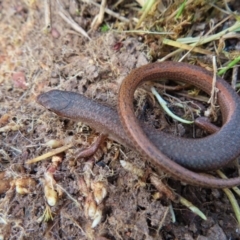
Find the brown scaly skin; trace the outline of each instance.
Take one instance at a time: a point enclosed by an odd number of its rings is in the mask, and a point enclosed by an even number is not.
[[[162,132],[156,132],[156,130],[139,123],[135,116],[133,108],[133,95],[137,87],[146,81],[156,81],[165,78],[184,82],[195,86],[210,94],[212,86],[212,74],[202,68],[184,63],[165,62],[149,64],[134,70],[125,78],[121,86],[118,99],[119,107],[119,114],[113,109],[109,107],[95,102],[79,94],[65,91],[53,90],[38,96],[37,101],[43,106],[61,116],[80,121],[85,122],[98,131],[109,135],[110,138],[138,151],[149,159],[157,167],[166,172],[174,178],[185,182],[194,185],[206,187],[221,188],[240,185],[240,178],[235,178],[227,180],[206,177],[189,170],[211,170],[220,168],[240,155],[240,99],[233,89],[221,78],[217,78],[218,100],[221,110],[224,124],[219,131],[205,138],[197,139],[188,139],[171,136]]]

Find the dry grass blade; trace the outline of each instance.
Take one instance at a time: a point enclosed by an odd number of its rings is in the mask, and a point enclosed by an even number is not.
[[[211,51],[203,49],[204,48],[200,48],[195,46],[189,46],[189,45],[168,39],[164,39],[163,41],[163,45],[164,44],[171,46],[177,47],[177,48],[186,50],[194,52],[203,54],[208,55],[213,55],[213,53]]]
[[[99,13],[94,19],[91,24],[91,28],[92,30],[96,30],[103,21],[104,17],[104,14],[107,2],[106,0],[102,0],[100,7],[100,9]]]
[[[231,204],[239,225],[240,225],[240,208],[238,203],[234,195],[230,189],[226,188],[223,189],[223,190],[227,196]],[[227,178],[224,173],[219,170],[218,170],[216,171],[219,176],[224,179],[228,179]],[[234,187],[232,188],[240,197],[240,192],[238,187]]]
[[[141,16],[136,26],[136,29],[140,27],[141,23],[143,22],[145,18],[154,6],[156,2],[154,1],[156,0],[151,0],[149,1],[145,1],[143,8],[143,11]]]
[[[90,40],[91,40],[91,39],[85,30],[80,27],[71,17],[70,15],[67,16],[62,12],[60,10],[59,14],[63,19],[64,20],[75,30]]]

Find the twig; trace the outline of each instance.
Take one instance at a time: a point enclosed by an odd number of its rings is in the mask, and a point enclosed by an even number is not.
[[[124,22],[129,23],[129,20],[126,18],[119,15],[121,14],[116,13],[111,10],[107,8],[105,8],[105,12],[110,15]],[[82,2],[89,3],[94,4],[92,5],[99,7],[100,9],[100,5],[97,3],[91,0],[82,0]]]
[[[81,206],[79,202],[78,203],[77,199],[73,198],[75,197],[72,197],[70,193],[68,193],[68,191],[64,189],[61,185],[57,184],[55,185],[62,190],[64,193],[65,191],[65,193],[68,197],[70,199],[75,203],[77,207],[80,207]]]
[[[68,144],[68,145],[60,147],[49,152],[33,159],[26,161],[26,164],[29,164],[44,160],[50,157],[60,153],[74,146],[74,144]]]
[[[66,218],[68,220],[73,223],[73,225],[77,226],[81,231],[84,236],[87,236],[87,234],[83,229],[80,224],[79,221],[76,220],[72,217],[74,216],[70,214],[64,210],[64,212],[62,209],[62,214],[63,212],[62,216]]]
[[[211,92],[210,99],[209,97],[208,103],[210,103],[210,108],[206,111],[205,111],[204,115],[207,117],[209,117],[211,114],[215,120],[216,118],[217,117],[215,112],[216,106],[215,107],[217,100],[217,95],[218,89],[216,87],[216,79],[217,73],[216,58],[217,57],[213,56],[213,76]]]
[[[169,207],[165,208],[167,209],[165,210],[162,218],[159,222],[158,227],[156,232],[159,233],[160,233],[160,231],[164,225],[166,221],[166,219],[168,215],[169,211],[170,212],[172,216],[172,220],[173,224],[175,222],[174,219],[175,221],[175,216],[172,206],[172,204],[170,204]]]
[[[101,3],[99,13],[100,14],[96,15],[91,24],[91,29],[96,30],[103,21],[104,17],[104,14],[107,2],[106,0],[102,0]]]
[[[224,9],[220,8],[214,4],[210,3],[208,4],[211,6],[217,9],[223,13],[226,14],[232,14],[232,12],[228,6],[228,5],[225,0],[224,0],[225,6],[225,8],[228,10],[222,10]]]
[[[44,30],[50,31],[51,29],[51,11],[50,4],[49,0],[46,0],[44,1],[45,5],[44,3],[45,13],[45,25]]]
[[[86,31],[79,26],[71,17],[70,15],[68,16],[64,15],[64,13],[60,11],[59,14],[63,19],[64,20],[70,25],[71,25],[72,28],[83,35],[84,36],[90,40],[92,39],[88,36],[88,35]]]
[[[136,33],[143,34],[162,35],[171,35],[175,33],[173,32],[155,32],[143,30],[123,30],[121,31],[117,30],[113,30],[114,32],[127,33]]]
[[[235,91],[236,88],[236,85],[238,77],[238,67],[236,66],[234,66],[232,72],[232,78],[231,85]]]

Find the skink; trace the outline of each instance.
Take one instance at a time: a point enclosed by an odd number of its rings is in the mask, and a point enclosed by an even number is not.
[[[240,185],[240,178],[235,178],[227,180],[212,178],[196,173],[190,170],[212,170],[220,168],[240,155],[240,99],[236,92],[221,78],[217,78],[217,87],[219,91],[217,95],[223,118],[223,125],[218,132],[207,137],[199,139],[186,139],[169,135],[151,128],[138,122],[135,116],[133,106],[133,95],[137,87],[147,81],[158,81],[162,78],[173,80],[181,81],[195,86],[210,94],[212,86],[212,74],[202,68],[184,63],[165,62],[149,64],[134,70],[125,78],[120,88],[118,100],[118,112],[110,107],[95,102],[79,94],[65,91],[53,90],[42,94],[38,96],[37,101],[43,106],[61,116],[80,121],[85,122],[98,131],[108,134],[110,138],[119,142],[140,152],[156,166],[176,179],[181,180],[189,184],[207,187],[222,188]]]

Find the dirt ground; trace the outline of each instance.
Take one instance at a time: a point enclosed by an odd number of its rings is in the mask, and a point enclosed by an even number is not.
[[[94,30],[91,26],[93,19],[99,12],[99,8],[91,4],[80,1],[51,1],[51,29],[48,24],[46,1],[37,1],[32,0],[18,1],[0,1],[0,116],[0,239],[107,239],[111,240],[126,239],[184,239],[188,240],[195,239],[201,240],[212,239],[240,239],[240,228],[228,199],[223,190],[201,188],[187,185],[172,180],[165,175],[158,175],[157,181],[167,183],[175,193],[185,198],[201,210],[206,215],[207,221],[201,218],[177,201],[171,201],[171,196],[162,197],[147,173],[155,173],[154,167],[139,154],[107,138],[93,157],[76,159],[76,155],[96,140],[97,133],[86,124],[62,118],[46,110],[36,102],[36,98],[40,93],[55,89],[74,91],[115,108],[117,104],[117,95],[120,84],[131,70],[170,54],[173,48],[162,45],[163,36],[122,32],[134,28],[140,7],[135,1],[122,1],[114,7],[117,1],[108,1],[108,7],[125,18],[126,22],[105,13],[103,23]],[[204,23],[210,19],[217,23],[226,17],[225,13],[203,1],[197,1],[199,10],[194,16],[197,20],[191,25],[189,19],[182,20],[181,27],[175,23],[172,28],[165,28],[164,21],[157,16],[162,1],[158,1],[159,5],[146,21],[146,29],[153,27],[151,21],[155,20],[155,31],[173,32],[172,40],[177,36],[182,36],[208,28],[210,23]],[[211,57],[194,54],[189,54],[184,61],[209,68],[211,64]],[[161,127],[167,127],[167,131],[175,132],[176,124],[165,117],[159,109],[152,112],[160,117]],[[151,105],[149,94],[142,88],[137,95],[140,102],[137,107],[139,111],[146,105]],[[61,13],[71,17],[76,24],[86,30],[88,35],[84,36],[62,17]],[[230,178],[237,172],[236,168],[230,166],[225,172]],[[47,153],[43,160],[30,164],[26,162]],[[175,1],[175,5],[169,1],[163,1],[164,6],[179,6],[181,1]],[[232,24],[235,19],[231,18],[221,25],[221,29]],[[223,1],[212,1],[220,8],[224,8]],[[126,168],[122,167],[121,160],[133,164]],[[176,62],[183,54],[168,59]],[[230,6],[235,10],[240,9],[237,3]],[[62,147],[66,149],[55,153],[51,152]],[[214,51],[214,45],[205,47]],[[183,135],[187,134],[187,130],[183,130]],[[227,60],[221,59],[222,65]],[[189,7],[188,13],[194,10]],[[180,123],[179,128],[185,128]],[[239,204],[240,199],[236,196]]]

